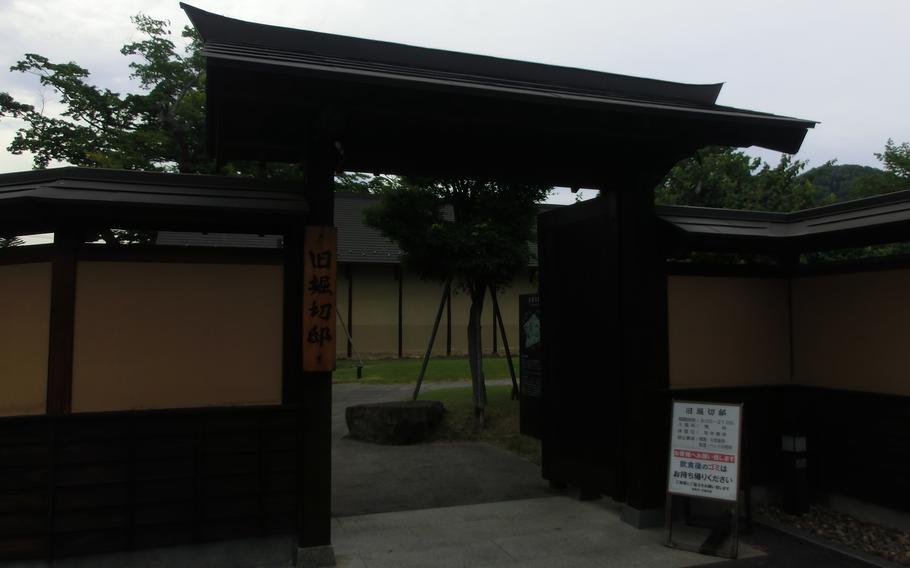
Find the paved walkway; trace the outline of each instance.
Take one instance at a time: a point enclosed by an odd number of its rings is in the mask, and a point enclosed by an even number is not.
[[[618,507],[608,500],[585,502],[566,496],[552,496],[540,498],[404,512],[367,515],[334,519],[333,540],[339,566],[348,568],[471,567],[547,567],[673,567],[692,566],[716,562],[715,558],[664,547],[662,529],[638,530],[620,521]],[[748,546],[741,546],[741,557],[754,557],[763,554]]]
[[[335,385],[333,409],[333,543],[339,566],[348,568],[421,567],[445,568],[450,567],[667,567],[715,564],[719,568],[746,568],[828,566],[835,568],[860,568],[868,565],[789,537],[758,528],[740,540],[740,560],[719,563],[720,559],[668,548],[663,545],[663,529],[639,530],[619,521],[619,506],[608,499],[582,503],[574,497],[550,494],[537,466],[498,448],[482,443],[437,443],[408,446],[381,446],[348,439],[343,409],[352,404],[408,399],[412,385],[369,385],[353,383]],[[470,384],[464,382],[426,384],[426,390]]]
[[[333,387],[333,513],[335,517],[493,502],[549,495],[546,481],[542,479],[538,466],[502,449],[484,443],[452,443],[440,442],[407,446],[386,446],[366,443],[348,438],[343,409],[352,404],[407,399],[412,391],[412,385],[385,385],[339,384]],[[463,383],[433,383],[425,386],[425,390],[470,384]]]

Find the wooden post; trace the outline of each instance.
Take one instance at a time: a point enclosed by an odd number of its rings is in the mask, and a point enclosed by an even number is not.
[[[451,280],[447,280],[443,290],[442,297],[440,301],[439,308],[437,312],[431,334],[416,384],[412,399],[417,400],[419,392],[425,373],[435,340],[442,314],[443,309],[446,303],[451,287]]]
[[[328,371],[302,371],[302,357],[297,359],[297,374],[300,386],[300,412],[299,417],[301,444],[298,456],[298,522],[297,527],[298,563],[325,565],[329,558],[334,562],[334,556],[331,549],[331,435],[332,373]],[[334,226],[334,174],[337,155],[331,139],[315,135],[310,141],[305,158],[306,196],[311,209],[307,219],[309,225]],[[302,308],[298,317],[302,319]]]
[[[494,330],[495,332],[497,322],[501,333],[503,345],[513,388],[511,395],[513,400],[518,399],[519,395],[519,386],[517,381],[504,323],[499,306],[497,296],[497,291],[495,287],[490,286],[494,318]]]
[[[81,232],[70,228],[62,228],[55,231],[52,264],[48,359],[46,412],[50,415],[68,414],[71,410],[72,398],[73,363],[74,330],[75,318],[77,252],[81,239]]]
[[[395,276],[398,282],[397,311],[397,346],[398,358],[403,358],[403,271],[400,264],[395,267]]]
[[[347,316],[346,329],[348,333],[347,344],[347,357],[351,359],[353,352],[353,344],[352,340],[353,326],[353,270],[351,264],[346,264],[346,273],[348,285],[347,293]]]
[[[449,287],[446,298],[446,356],[452,356],[452,324],[451,287]]]
[[[654,185],[659,181],[646,175],[630,175],[616,195],[616,210],[619,233],[620,290],[622,327],[620,335],[622,390],[624,401],[622,478],[625,486],[627,506],[635,510],[639,523],[649,524],[648,516],[660,519],[665,498],[665,474],[669,421],[669,402],[663,393],[669,386],[667,335],[667,289],[665,260],[660,255],[656,216],[653,210]]]

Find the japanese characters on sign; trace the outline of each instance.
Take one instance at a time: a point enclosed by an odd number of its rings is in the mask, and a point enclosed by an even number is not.
[[[740,451],[741,406],[680,401],[674,401],[671,427],[670,462],[668,477],[668,492],[672,494],[710,498],[733,502],[737,501]]]
[[[337,233],[335,227],[307,227],[304,239],[304,248],[303,345],[303,371],[331,371],[335,369],[336,341],[336,270],[337,266],[336,251]]]

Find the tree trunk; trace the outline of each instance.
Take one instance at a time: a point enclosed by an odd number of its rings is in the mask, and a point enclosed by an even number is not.
[[[481,327],[483,307],[486,289],[486,285],[477,285],[470,290],[471,302],[469,320],[467,332],[468,340],[468,355],[472,382],[473,398],[475,413],[479,424],[482,428],[484,424],[486,402],[487,400],[482,361],[482,336]]]

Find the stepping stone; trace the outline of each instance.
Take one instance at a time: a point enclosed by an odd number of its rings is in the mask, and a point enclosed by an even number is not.
[[[402,401],[354,405],[346,408],[345,415],[347,425],[351,437],[362,441],[390,445],[406,445],[428,441],[441,422],[445,411],[444,406],[440,401]]]

